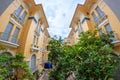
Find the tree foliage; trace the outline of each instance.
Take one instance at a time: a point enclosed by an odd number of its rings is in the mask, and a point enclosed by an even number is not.
[[[22,80],[29,79],[33,79],[33,76],[30,70],[29,69],[28,65],[27,64],[24,60],[24,56],[20,53],[16,53],[15,56],[11,56],[5,53],[1,53],[0,56],[0,66],[1,64],[0,69],[0,80],[8,79],[13,80]]]
[[[52,39],[50,43],[50,50],[49,59],[52,63],[54,66],[54,68],[50,71],[50,75],[49,79],[52,80],[67,80],[68,76],[73,73],[74,73],[76,77],[74,78],[77,80],[106,80],[111,77],[113,77],[113,72],[118,63],[118,57],[112,54],[113,52],[113,44],[112,46],[111,41],[108,35],[104,34],[101,36],[95,36],[97,35],[97,31],[96,30],[93,32],[89,31],[80,34],[80,38],[78,43],[72,46],[69,46],[69,47],[63,43],[62,42],[61,40]]]

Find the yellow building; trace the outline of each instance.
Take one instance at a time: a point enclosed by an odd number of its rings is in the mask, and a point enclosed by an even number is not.
[[[44,66],[43,64],[47,61],[48,52],[46,49],[48,42],[47,40],[51,37],[50,36],[47,29],[49,26],[44,12],[43,8],[41,4],[37,5],[34,2],[34,0],[1,0],[0,3],[0,9],[1,7],[0,16],[0,46],[6,46],[7,48],[6,54],[7,53],[13,55],[15,55],[16,52],[21,52],[24,54],[25,58],[25,59],[28,63],[29,66],[33,73],[35,73],[36,70],[42,70]],[[0,52],[4,52],[4,50],[0,50]]]
[[[94,30],[96,28],[100,29],[99,34],[101,35],[103,33],[109,33],[113,31],[114,33],[114,37],[109,37],[113,40],[112,43],[114,44],[115,48],[115,50],[114,48],[116,54],[120,54],[120,10],[119,12],[118,8],[120,1],[118,0],[119,1],[105,0],[86,0],[84,4],[83,5],[79,4],[78,4],[75,12],[70,25],[71,31],[69,34],[68,39],[73,39],[69,41],[74,41],[70,43],[74,43],[73,44],[77,43],[78,39],[78,34],[79,36],[80,32],[84,32],[88,30]]]

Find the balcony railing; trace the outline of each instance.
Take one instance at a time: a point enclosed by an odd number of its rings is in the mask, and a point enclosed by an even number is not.
[[[1,41],[11,44],[9,43],[14,44],[18,44],[18,40],[17,37],[14,36],[9,34],[10,33],[0,32],[0,41]]]
[[[11,17],[17,22],[21,25],[23,25],[23,21],[17,16],[15,14],[11,14]]]
[[[113,41],[112,42],[115,46],[120,45],[120,39],[117,33],[113,32],[113,36],[109,38]]]
[[[39,46],[35,45],[36,44],[32,44],[31,46],[33,51],[34,50],[39,51],[40,50]]]
[[[100,17],[95,19],[94,21],[95,25],[99,25],[101,23],[108,18],[106,17],[108,16],[104,15]]]
[[[40,32],[37,31],[39,30],[35,30],[35,34],[38,36],[40,36]]]

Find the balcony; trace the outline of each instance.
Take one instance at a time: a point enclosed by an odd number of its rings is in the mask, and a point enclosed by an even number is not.
[[[32,66],[30,69],[32,72],[33,73],[38,70],[38,67],[36,66]]]
[[[19,46],[18,43],[18,39],[12,35],[9,35],[9,33],[1,32],[0,33],[0,42],[3,46],[4,45],[17,48]]]
[[[35,34],[38,36],[40,36],[40,31],[36,30],[35,29]]]
[[[111,41],[112,39],[112,44],[114,44],[114,46],[119,46],[120,44],[120,40],[117,33],[114,32],[113,35],[114,33],[114,37],[110,37]]]
[[[22,20],[14,14],[11,14],[11,20],[15,23],[20,26],[24,25],[23,24]]]
[[[107,19],[107,17],[108,16],[104,15],[100,17],[95,19],[94,22],[96,26],[97,24],[97,26],[101,24],[101,23]]]
[[[33,44],[31,46],[32,51],[39,51],[41,49],[39,47]]]

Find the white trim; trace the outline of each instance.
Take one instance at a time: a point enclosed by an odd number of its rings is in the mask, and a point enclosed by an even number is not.
[[[38,50],[39,52],[40,49],[35,47],[31,47],[31,49]]]
[[[115,54],[118,56],[120,56],[120,53],[116,51],[114,51],[114,55]]]
[[[9,19],[12,20],[17,26],[18,24],[19,29],[20,28],[23,26],[20,24],[12,18]]]
[[[3,42],[0,44],[6,44],[4,45],[10,46],[16,48],[20,45],[7,41],[3,40],[0,39],[0,42]]]
[[[118,43],[120,42],[120,40],[116,40],[118,41],[114,41],[112,42],[113,44]]]
[[[119,46],[120,44],[120,40],[115,40],[117,41],[113,41],[112,44],[116,45],[114,46]]]
[[[103,21],[101,21],[103,22],[99,24],[98,27],[99,28],[103,25],[108,22],[108,19],[107,19]]]

